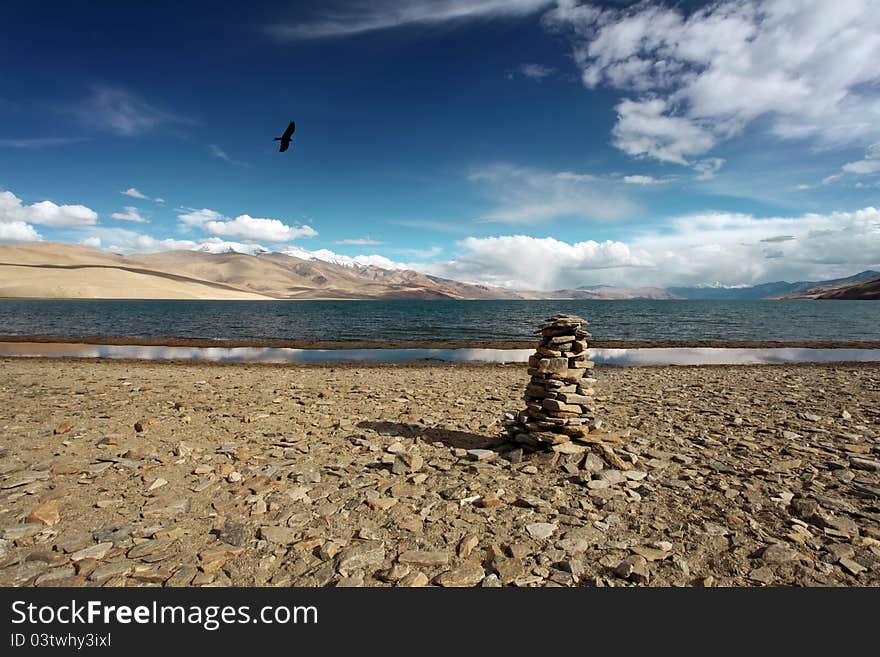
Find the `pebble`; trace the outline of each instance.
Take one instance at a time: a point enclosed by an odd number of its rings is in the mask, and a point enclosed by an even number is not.
[[[539,540],[547,539],[555,533],[557,529],[557,525],[551,523],[539,522],[527,524],[526,529],[530,536]]]

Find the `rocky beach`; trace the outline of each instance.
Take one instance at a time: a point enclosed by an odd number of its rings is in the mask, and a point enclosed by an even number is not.
[[[772,585],[877,586],[880,575],[880,364],[595,368],[590,417],[613,447],[614,465],[589,443],[568,441],[545,451],[522,451],[504,432],[520,410],[530,377],[523,365],[295,366],[3,358],[0,369],[0,584],[7,586],[764,586]]]

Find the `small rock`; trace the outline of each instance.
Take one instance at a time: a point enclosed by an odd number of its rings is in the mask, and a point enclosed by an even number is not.
[[[398,562],[405,564],[421,567],[428,568],[440,566],[448,564],[450,559],[449,553],[442,551],[414,550],[409,550],[398,555]]]
[[[250,531],[246,523],[227,521],[219,532],[218,536],[220,540],[230,545],[237,546],[242,546],[246,544],[250,538]]]
[[[466,451],[471,460],[478,461],[485,461],[493,458],[497,456],[497,453],[491,450],[485,449],[472,449]]]
[[[50,526],[57,524],[61,520],[59,502],[56,498],[45,502],[31,511],[26,520],[27,523],[41,523]]]
[[[367,542],[350,546],[341,551],[337,557],[337,569],[339,573],[345,576],[355,571],[379,565],[385,560],[385,547],[383,542],[377,541],[367,541]]]
[[[444,587],[472,587],[477,585],[484,579],[485,575],[483,568],[479,564],[468,562],[458,567],[443,573],[436,578],[436,583]]]
[[[547,539],[555,533],[557,525],[550,523],[538,522],[526,525],[526,529],[530,536],[536,539],[541,540]]]
[[[80,550],[70,555],[71,560],[75,562],[87,559],[91,559],[100,560],[106,555],[113,546],[113,542],[103,542]]]

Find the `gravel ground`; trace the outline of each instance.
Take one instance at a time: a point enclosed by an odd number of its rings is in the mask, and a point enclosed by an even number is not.
[[[523,408],[522,392],[528,380],[524,366],[277,366],[0,358],[0,585],[13,586],[508,586],[749,586],[782,585],[877,586],[880,580],[880,364],[597,368],[599,414],[617,458],[612,468],[596,445],[568,445],[563,453],[521,455],[501,442],[504,416]]]

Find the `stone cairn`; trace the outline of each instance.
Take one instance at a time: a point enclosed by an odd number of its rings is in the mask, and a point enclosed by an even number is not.
[[[601,420],[596,418],[594,400],[596,379],[592,377],[594,364],[587,356],[587,338],[592,336],[581,327],[589,323],[580,317],[560,314],[547,318],[536,333],[541,333],[541,341],[528,363],[531,378],[525,390],[526,409],[519,412],[506,428],[509,439],[532,451],[545,450],[573,454],[589,451],[590,447],[614,467],[628,469],[607,443],[619,441],[619,436],[606,433],[601,430]]]

